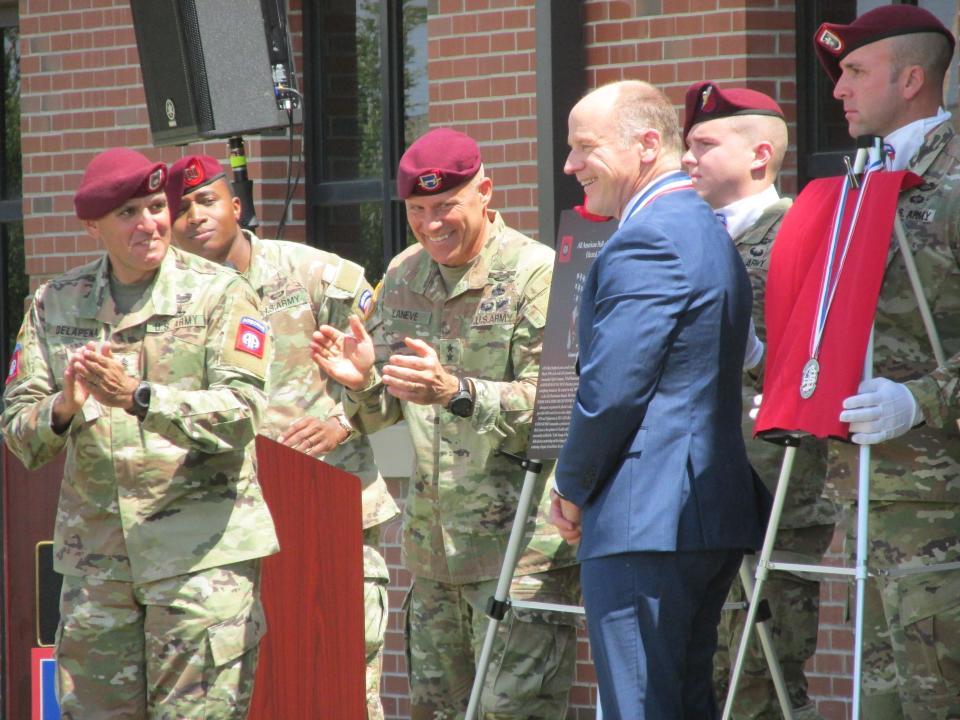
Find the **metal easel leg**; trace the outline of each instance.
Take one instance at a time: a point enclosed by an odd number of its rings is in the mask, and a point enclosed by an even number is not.
[[[532,497],[537,478],[542,469],[542,463],[524,460],[527,471],[518,501],[518,504],[494,596],[488,602],[487,612],[489,619],[465,718],[465,720],[475,720],[494,642],[499,624],[509,609],[509,592],[512,579],[525,529],[525,520],[530,508]]]
[[[785,450],[770,517],[756,569],[756,584],[752,591],[745,584],[744,589],[748,602],[747,613],[735,663],[732,672],[722,716],[722,720],[729,720],[731,716],[737,688],[751,637],[761,603],[755,600],[761,597],[763,587],[769,572],[769,564],[789,484],[789,480],[797,449],[797,439],[791,439],[792,444],[788,444]],[[791,708],[789,699],[784,700],[779,686],[777,690],[782,711],[788,720],[792,720]]]
[[[483,688],[498,627],[512,606],[546,611],[585,614],[582,607],[532,601],[510,601],[509,594],[512,580],[525,531],[526,519],[529,513],[537,480],[543,466],[541,462],[504,452],[499,452],[526,470],[508,543],[494,595],[488,599],[487,612],[489,619],[464,720],[473,720],[477,717]],[[598,694],[597,709],[598,720],[602,717]]]
[[[928,337],[937,364],[941,367],[945,365],[947,361],[939,335],[935,325],[929,305],[926,299],[913,255],[905,236],[905,231],[899,215],[895,215],[894,222],[894,233],[898,242],[908,275]]]
[[[853,695],[852,720],[859,720],[861,703],[862,688],[863,628],[863,613],[865,601],[865,590],[868,577],[868,518],[870,498],[870,477],[871,445],[861,445],[859,450],[857,509],[856,561],[855,570],[856,591],[853,684]],[[874,332],[872,328],[864,361],[863,379],[870,379],[872,375],[874,338]]]
[[[739,575],[748,603],[758,602],[761,606],[758,611],[758,619],[756,623],[756,629],[761,646],[782,712],[784,720],[793,720],[792,704],[773,641],[772,631],[770,624],[771,615],[766,600],[759,598],[755,591],[754,577],[755,569],[749,557],[745,557],[739,571]],[[734,686],[731,680],[730,687]],[[739,673],[736,681],[739,681]]]

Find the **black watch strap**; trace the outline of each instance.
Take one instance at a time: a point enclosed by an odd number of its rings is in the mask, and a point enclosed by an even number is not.
[[[471,385],[468,379],[464,377],[459,377],[459,387],[457,391],[447,404],[446,409],[453,414],[459,417],[469,417],[473,414],[474,408],[474,399]]]

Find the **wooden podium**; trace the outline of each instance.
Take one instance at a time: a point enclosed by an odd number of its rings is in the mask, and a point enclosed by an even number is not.
[[[258,476],[280,538],[281,552],[263,560],[262,592],[269,627],[261,647],[250,720],[334,718],[341,720],[363,720],[366,716],[363,587],[363,564],[360,480],[352,475],[264,437],[257,436]]]
[[[36,471],[30,471],[3,445],[2,547],[3,551],[3,615],[5,674],[3,691],[6,718],[31,718],[31,651],[40,644],[52,644],[51,625],[54,630],[58,619],[59,575],[44,568],[39,559],[38,544],[52,542],[60,486],[63,472],[63,454]]]
[[[364,644],[363,569],[360,479],[263,437],[257,437],[259,478],[280,538],[281,552],[264,560],[261,586],[269,630],[262,641],[250,719],[257,720],[333,718],[340,720],[361,720],[366,717]],[[38,645],[41,625],[56,625],[57,616],[40,620],[43,613],[56,615],[59,592],[58,575],[46,582],[38,576],[38,544],[52,539],[63,466],[63,455],[37,471],[29,471],[4,446],[2,526],[4,590],[3,605],[4,649],[6,664],[3,693],[7,719],[31,718],[31,649]]]

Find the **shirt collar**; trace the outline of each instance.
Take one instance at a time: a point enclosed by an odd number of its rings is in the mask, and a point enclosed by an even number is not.
[[[894,155],[890,170],[902,170],[906,169],[910,161],[920,148],[923,143],[925,135],[934,127],[950,119],[952,114],[940,106],[936,115],[916,120],[893,131],[884,140],[884,144],[893,147]]]
[[[752,226],[759,218],[765,209],[779,200],[779,194],[774,186],[770,185],[762,191],[734,202],[717,210],[716,213],[723,216],[726,220],[726,227],[731,237],[736,238],[744,231]]]

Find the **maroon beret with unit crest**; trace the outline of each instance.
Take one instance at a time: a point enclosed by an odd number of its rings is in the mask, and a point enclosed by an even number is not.
[[[929,32],[940,33],[949,40],[951,53],[956,43],[952,34],[930,11],[910,5],[885,5],[865,13],[848,25],[829,23],[821,24],[814,37],[814,46],[821,64],[835,83],[841,75],[840,61],[853,50],[885,38],[908,34]]]
[[[74,196],[74,204],[77,217],[84,220],[96,220],[106,215],[130,199],[149,195],[163,190],[167,172],[164,162],[153,162],[140,153],[126,148],[114,148],[105,151],[94,157],[87,166],[79,187]]]
[[[412,143],[400,159],[397,177],[397,187],[399,198],[405,199],[412,195],[425,195],[441,193],[455,188],[473,178],[481,167],[480,151],[475,141],[463,133],[447,128],[437,128],[429,131]]]
[[[686,90],[683,136],[685,140],[694,124],[710,120],[734,116],[751,115],[765,115],[785,119],[782,109],[771,97],[758,91],[742,88],[720,89],[712,80],[693,84]]]
[[[175,219],[178,215],[182,197],[209,184],[226,177],[226,171],[216,158],[205,155],[194,155],[181,158],[170,166],[166,190],[168,206],[170,210],[171,219]]]

